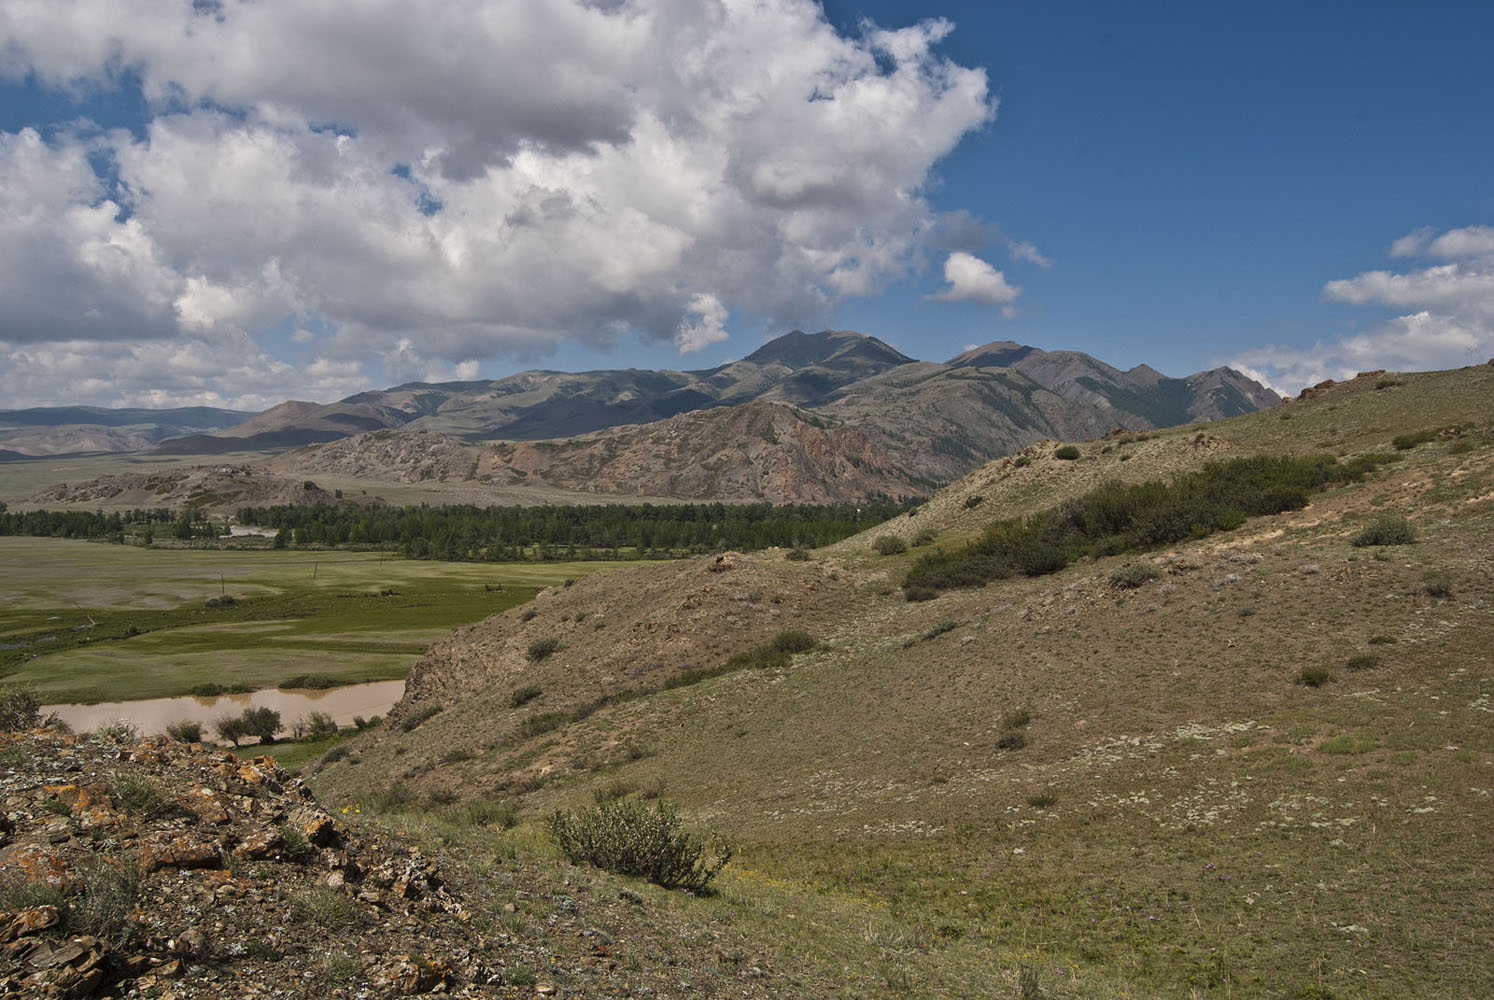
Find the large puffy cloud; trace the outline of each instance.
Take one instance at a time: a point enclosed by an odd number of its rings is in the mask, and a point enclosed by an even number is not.
[[[1238,354],[1231,364],[1287,394],[1326,378],[1342,379],[1373,369],[1424,370],[1454,367],[1483,362],[1494,354],[1494,226],[1473,226],[1443,232],[1422,228],[1393,242],[1391,256],[1399,258],[1428,258],[1447,261],[1403,272],[1375,270],[1325,284],[1324,300],[1397,311],[1398,315],[1355,335],[1317,342],[1311,349],[1268,347]]]
[[[541,355],[563,339],[599,344],[638,334],[692,351],[723,338],[733,312],[778,326],[814,324],[843,298],[875,294],[919,264],[942,224],[921,194],[934,164],[995,113],[984,72],[955,65],[934,51],[952,26],[943,20],[843,37],[811,0],[489,0],[224,3],[16,0],[0,10],[0,72],[75,91],[110,87],[127,73],[154,104],[144,135],[0,135],[2,340],[14,346],[89,339],[213,344],[255,334],[289,318],[313,316],[335,331],[323,348],[330,362],[392,373],[471,371],[477,358]],[[95,162],[110,163],[111,177],[95,176]]]

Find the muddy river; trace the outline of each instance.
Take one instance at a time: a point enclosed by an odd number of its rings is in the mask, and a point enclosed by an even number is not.
[[[318,711],[328,714],[341,726],[352,725],[355,715],[367,718],[385,714],[403,694],[404,680],[388,680],[321,690],[291,690],[265,689],[250,693],[205,697],[189,696],[94,704],[60,704],[43,706],[43,715],[54,712],[78,732],[85,732],[104,724],[120,721],[133,725],[144,735],[162,734],[168,725],[181,721],[195,721],[203,724],[205,737],[212,737],[212,722],[225,715],[237,715],[248,707],[267,707],[280,712],[286,736],[297,719]]]

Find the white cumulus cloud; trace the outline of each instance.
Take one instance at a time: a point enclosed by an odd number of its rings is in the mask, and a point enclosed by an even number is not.
[[[983,260],[967,252],[958,251],[948,255],[944,265],[945,288],[933,296],[936,300],[950,302],[968,302],[980,305],[1010,305],[1020,294],[1020,286],[1010,285],[1002,273]]]
[[[1396,315],[1351,336],[1321,340],[1310,348],[1267,347],[1238,354],[1230,363],[1281,392],[1292,393],[1326,378],[1342,379],[1370,369],[1431,370],[1480,363],[1494,355],[1494,227],[1474,226],[1443,232],[1422,228],[1393,242],[1390,256],[1401,258],[1433,258],[1445,262],[1403,271],[1375,270],[1325,284],[1324,300],[1395,311]]]
[[[79,94],[137,79],[152,109],[143,134],[28,129],[0,137],[0,347],[110,340],[212,346],[287,323],[327,330],[324,357],[374,373],[458,371],[485,357],[541,355],[566,339],[601,345],[629,335],[672,343],[683,353],[722,339],[734,313],[777,327],[815,323],[844,298],[874,295],[918,266],[943,222],[923,196],[935,164],[996,111],[984,70],[959,66],[936,51],[953,26],[942,20],[840,35],[812,0],[349,0],[194,3],[189,0],[13,0],[0,9],[0,74]],[[93,382],[91,401],[112,402],[154,387],[122,380]],[[38,403],[70,395],[39,367],[24,376]],[[228,368],[226,394],[253,395],[257,383]]]

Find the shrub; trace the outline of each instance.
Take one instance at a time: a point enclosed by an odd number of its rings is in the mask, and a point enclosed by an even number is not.
[[[1135,589],[1152,580],[1159,578],[1161,574],[1157,568],[1148,563],[1131,563],[1112,572],[1109,577],[1110,585],[1118,589]]]
[[[252,693],[252,688],[245,684],[236,682],[225,685],[214,682],[207,682],[195,686],[189,690],[189,694],[198,697],[217,697],[228,694]]]
[[[809,561],[811,558],[809,551],[801,547],[797,547],[792,549],[786,554],[785,559],[792,561]]]
[[[900,554],[907,551],[908,545],[902,538],[891,535],[884,535],[877,538],[872,545],[873,550],[879,554],[885,556]]]
[[[815,649],[819,644],[810,634],[801,630],[787,630],[779,633],[767,643],[732,655],[719,672],[742,669],[779,669],[787,666],[794,654]]]
[[[278,685],[278,689],[304,689],[321,690],[328,689],[342,685],[344,682],[327,674],[317,673],[303,673],[283,680]]]
[[[442,711],[445,706],[437,705],[431,705],[421,709],[418,713],[403,720],[400,725],[402,732],[411,732],[420,725]]]
[[[118,719],[98,725],[91,734],[96,738],[119,743],[134,742],[140,740],[140,730],[132,723],[121,719]]]
[[[321,760],[323,765],[327,765],[335,763],[349,756],[350,751],[345,743],[341,743],[328,749],[322,756]]]
[[[150,819],[155,819],[186,812],[173,798],[171,788],[160,779],[140,774],[124,774],[117,777],[114,783],[113,791],[126,811]]]
[[[1056,459],[1068,461],[1078,460],[1081,456],[1080,449],[1074,445],[1065,445],[1058,448],[1053,454]]]
[[[1380,661],[1377,656],[1370,654],[1359,654],[1348,659],[1346,663],[1346,668],[1352,671],[1360,671],[1379,667]]]
[[[731,849],[718,839],[708,848],[701,840],[682,831],[676,808],[662,800],[651,807],[633,799],[622,799],[575,812],[557,811],[548,819],[548,830],[555,844],[572,863],[589,865],[620,874],[642,877],[665,888],[680,888],[698,894],[706,892],[710,883],[731,859]]]
[[[916,534],[912,542],[913,547],[920,547],[932,543],[937,536],[935,531],[931,529],[924,529]]]
[[[951,619],[946,619],[933,626],[923,633],[921,638],[925,641],[929,641],[953,630],[957,628],[959,623]]]
[[[1022,729],[1031,723],[1035,717],[1033,712],[1025,706],[1009,712],[1002,720],[1003,727],[1007,729]]]
[[[936,599],[939,595],[937,590],[931,587],[919,585],[911,585],[904,584],[904,591],[906,602],[920,602]]]
[[[1351,544],[1356,547],[1399,545],[1413,543],[1416,539],[1415,529],[1409,520],[1399,515],[1382,515],[1371,522],[1351,539]]]
[[[1260,456],[1213,463],[1176,479],[1135,484],[1109,483],[1074,499],[1026,517],[998,521],[989,525],[979,539],[961,548],[924,555],[911,568],[902,586],[941,589],[978,586],[1017,574],[1035,576],[1054,572],[1085,556],[1115,555],[1129,551],[1143,551],[1237,527],[1248,517],[1273,514],[1304,506],[1309,490],[1361,478],[1389,457],[1363,456],[1343,463],[1333,456],[1283,457]]]
[[[996,745],[998,749],[1007,750],[1015,750],[1024,748],[1027,744],[1027,739],[1024,733],[1018,730],[1009,730],[1002,733],[998,739]]]
[[[540,662],[561,649],[561,643],[558,637],[552,636],[532,641],[526,651],[527,658],[532,662]]]
[[[1055,804],[1058,800],[1057,795],[1048,791],[1028,796],[1027,801],[1030,806],[1039,809],[1045,809]]]
[[[176,740],[186,743],[197,743],[202,741],[202,726],[199,722],[188,720],[183,720],[167,725],[166,730],[167,735]]]
[[[314,711],[305,716],[298,725],[309,739],[317,739],[334,734],[339,730],[335,721],[329,714],[319,711]]]
[[[982,495],[976,494],[966,498],[963,505],[967,509],[972,509],[980,505],[985,500]]]
[[[1332,680],[1332,673],[1325,668],[1317,666],[1309,666],[1302,668],[1294,679],[1294,683],[1315,688],[1320,687]]]
[[[1401,451],[1410,450],[1423,443],[1430,441],[1436,437],[1437,432],[1433,430],[1422,430],[1420,431],[1395,436],[1392,440],[1394,448]]]
[[[1433,598],[1444,599],[1453,597],[1454,591],[1450,574],[1441,570],[1430,570],[1425,573],[1423,579],[1425,592]]]
[[[0,730],[22,730],[36,728],[40,722],[40,702],[34,690],[28,686],[12,684],[0,685]]]
[[[529,608],[520,614],[520,621],[527,622],[537,617],[538,613],[535,609]]]
[[[514,690],[511,694],[509,702],[511,708],[518,708],[541,696],[543,692],[541,687],[532,684],[522,686]]]
[[[520,736],[527,739],[557,730],[570,720],[570,715],[562,711],[552,711],[533,715],[523,720],[519,727]]]

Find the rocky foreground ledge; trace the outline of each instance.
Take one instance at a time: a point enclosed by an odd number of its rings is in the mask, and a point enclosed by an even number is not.
[[[188,997],[364,998],[435,993],[459,996],[569,996],[772,995],[772,982],[758,958],[659,950],[643,894],[586,881],[588,873],[550,872],[551,885],[515,882],[515,873],[491,875],[479,896],[465,898],[419,850],[348,825],[318,805],[308,788],[266,756],[247,761],[222,751],[166,740],[118,743],[102,737],[37,731],[0,734],[0,997]],[[617,952],[640,952],[652,967],[619,968]],[[637,950],[612,943],[627,934]]]

